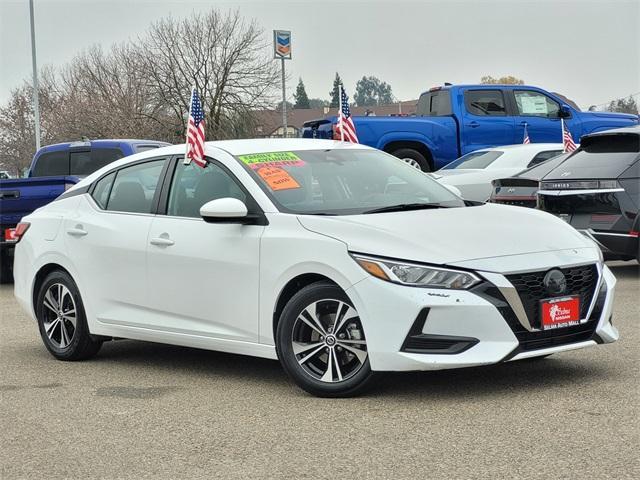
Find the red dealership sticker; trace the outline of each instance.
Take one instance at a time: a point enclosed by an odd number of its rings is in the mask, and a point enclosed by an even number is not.
[[[566,327],[579,324],[580,318],[580,300],[578,296],[566,297],[550,299],[541,301],[541,325],[544,330]]]

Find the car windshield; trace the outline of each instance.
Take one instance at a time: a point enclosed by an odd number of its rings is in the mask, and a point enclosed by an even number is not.
[[[442,168],[443,170],[448,169],[482,169],[486,168],[499,158],[504,152],[492,150],[493,151],[478,151],[469,153],[461,157]]]
[[[237,159],[251,174],[266,193],[274,202],[280,211],[299,214],[348,215],[370,213],[380,210],[452,207],[463,207],[465,202],[419,170],[388,154],[376,150],[360,149],[328,149],[278,152],[238,155]]]

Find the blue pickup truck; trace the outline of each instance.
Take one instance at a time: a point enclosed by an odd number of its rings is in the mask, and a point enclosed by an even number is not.
[[[418,102],[416,115],[412,117],[353,117],[359,139],[361,143],[386,151],[426,171],[432,171],[440,168],[462,155],[482,148],[523,143],[525,125],[531,142],[557,143],[562,142],[561,117],[577,143],[583,135],[614,128],[639,124],[638,115],[601,112],[583,112],[573,103],[562,96],[537,87],[520,85],[447,85],[433,88],[421,95]],[[336,117],[305,122],[302,136],[309,138],[332,138]]]
[[[0,283],[12,280],[13,248],[13,238],[14,228],[21,219],[38,208],[51,202],[71,186],[78,182],[81,178],[122,157],[147,150],[169,145],[168,143],[149,140],[96,140],[84,142],[70,142],[46,146],[38,150],[34,156],[26,178],[0,180]]]

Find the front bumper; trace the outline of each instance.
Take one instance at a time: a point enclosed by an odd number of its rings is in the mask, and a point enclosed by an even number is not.
[[[387,282],[371,277],[355,284],[347,292],[363,320],[371,368],[375,371],[433,370],[485,365],[543,355],[616,341],[619,333],[611,323],[612,309],[616,280],[607,267],[598,268],[598,278],[592,305],[579,326],[547,332],[536,331],[535,326],[524,326],[522,305],[518,306],[517,291],[504,274],[477,272],[488,281],[483,284],[488,290],[459,291],[408,287]],[[408,347],[407,341],[412,338],[418,338]]]

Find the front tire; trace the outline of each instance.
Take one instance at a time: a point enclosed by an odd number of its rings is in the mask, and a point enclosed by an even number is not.
[[[370,367],[366,341],[360,317],[345,293],[334,284],[319,282],[305,287],[292,297],[283,310],[276,330],[276,346],[278,357],[284,369],[299,387],[312,394],[321,397],[347,397],[359,394],[369,385],[374,377]]]
[[[85,312],[80,294],[74,281],[67,272],[59,270],[50,273],[42,283],[38,292],[35,308],[39,329],[43,342],[50,353],[57,359],[68,361],[87,359],[94,356],[101,349],[102,341],[97,341],[91,336],[87,325]]]

